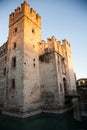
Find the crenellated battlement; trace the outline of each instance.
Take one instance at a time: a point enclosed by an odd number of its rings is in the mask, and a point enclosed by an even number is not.
[[[69,42],[65,39],[61,41],[58,41],[53,35],[51,38],[47,38],[47,42],[43,40],[39,43],[39,55],[41,55],[45,53],[45,52],[49,52],[47,53],[54,51],[55,51],[61,55],[61,56],[65,56],[65,52],[68,50],[69,51],[71,51],[71,47]]]
[[[65,49],[71,53],[71,46],[69,42],[65,39],[63,41],[62,39],[62,44],[64,48],[67,48]]]
[[[0,57],[7,53],[7,48],[8,42],[4,43],[0,48]]]
[[[36,11],[32,8],[30,8],[30,13],[32,16],[36,16]]]
[[[70,47],[70,43],[65,39],[61,41],[63,42],[62,43],[65,47],[66,45]]]
[[[30,8],[30,6],[25,0],[21,5],[21,6],[16,8],[15,11],[10,14],[9,19],[9,26],[13,25],[14,23],[24,16],[31,20],[33,23],[37,25],[41,28],[41,16],[37,13],[36,12],[33,8]]]
[[[28,10],[30,6],[25,0],[21,5],[22,6],[15,8],[17,9],[13,10],[15,11],[10,14],[10,19],[13,19],[19,14],[26,10],[28,11]]]

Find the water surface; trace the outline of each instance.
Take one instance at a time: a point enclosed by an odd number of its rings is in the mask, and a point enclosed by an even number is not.
[[[0,130],[87,130],[87,128],[86,123],[87,123],[86,119],[84,119],[80,121],[75,120],[73,117],[72,112],[68,112],[62,115],[57,115],[49,114],[45,115],[47,114],[42,114],[38,116],[36,116],[32,118],[28,118],[24,119],[14,118],[3,115],[0,115]]]

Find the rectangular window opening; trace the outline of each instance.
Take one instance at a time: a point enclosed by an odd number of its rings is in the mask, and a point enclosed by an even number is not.
[[[15,79],[12,79],[11,84],[11,86],[14,90],[15,88]]]
[[[16,57],[13,57],[12,60],[12,67],[15,68],[16,66]]]
[[[15,29],[15,34],[17,31],[17,26]]]
[[[4,68],[4,76],[6,76],[6,68]]]
[[[14,42],[14,50],[16,47],[16,42]]]

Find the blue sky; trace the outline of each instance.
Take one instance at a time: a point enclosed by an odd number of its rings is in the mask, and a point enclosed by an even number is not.
[[[61,40],[65,38],[70,42],[72,49],[73,61],[74,71],[76,72],[77,78],[82,78],[86,77],[87,78],[87,38],[87,0],[27,0],[27,1],[30,5],[32,7],[36,10],[36,12],[40,14],[42,18],[42,39],[45,40],[49,37],[53,36],[53,34],[56,38],[56,39],[61,41]],[[8,34],[8,30],[9,14],[14,11],[15,8],[19,6],[20,6],[23,1],[24,0],[0,0],[0,46],[7,40]]]

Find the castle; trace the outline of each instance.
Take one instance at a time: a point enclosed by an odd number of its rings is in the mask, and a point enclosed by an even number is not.
[[[72,56],[71,47],[69,43],[66,39],[62,40],[62,42],[56,40],[56,39],[53,35],[52,37],[47,39],[47,43],[43,40],[41,40],[41,15],[40,17],[33,8],[30,8],[30,5],[26,2],[24,1],[21,5],[21,7],[18,7],[15,11],[10,14],[9,19],[9,28],[8,41],[0,47],[0,108],[2,109],[2,113],[5,114],[12,115],[18,117],[25,117],[43,112],[57,112],[64,108],[65,104],[65,95],[70,93],[76,91],[75,78],[72,62]]]

